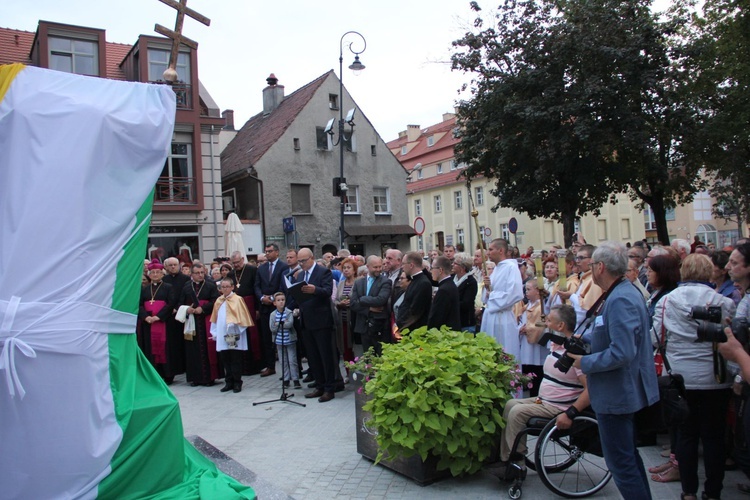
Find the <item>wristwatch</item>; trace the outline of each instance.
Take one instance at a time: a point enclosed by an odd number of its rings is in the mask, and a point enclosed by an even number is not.
[[[738,374],[739,375],[736,375],[734,379],[734,383],[740,384],[744,381],[743,380],[742,376]]]

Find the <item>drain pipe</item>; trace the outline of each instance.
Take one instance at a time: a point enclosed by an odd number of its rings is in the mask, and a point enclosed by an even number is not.
[[[214,165],[213,140],[214,130],[214,126],[213,123],[210,127],[209,144],[210,163],[211,171],[211,181],[213,202],[212,204],[215,248],[215,257],[220,257],[219,252],[218,227],[216,210],[217,204],[215,198],[216,197]]]

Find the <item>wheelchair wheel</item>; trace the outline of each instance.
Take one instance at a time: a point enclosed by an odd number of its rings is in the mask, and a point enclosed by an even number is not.
[[[550,421],[541,433],[538,440],[535,453],[536,463],[536,470],[546,487],[556,494],[569,498],[578,498],[591,495],[602,489],[612,477],[605,463],[599,440],[597,420],[589,416],[581,415],[574,419],[573,427],[566,430],[557,429],[554,419]]]

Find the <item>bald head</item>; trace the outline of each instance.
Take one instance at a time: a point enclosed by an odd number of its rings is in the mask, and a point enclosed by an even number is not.
[[[383,265],[383,259],[375,255],[370,255],[367,259],[367,263],[366,263],[369,275],[376,278],[382,273]]]
[[[303,248],[298,251],[297,258],[298,256],[298,262],[301,266],[303,270],[307,271],[312,267],[314,263],[313,254],[311,250],[307,248]]]

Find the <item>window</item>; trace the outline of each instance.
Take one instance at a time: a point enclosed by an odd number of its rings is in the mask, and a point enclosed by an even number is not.
[[[429,136],[427,140],[427,146],[430,147],[434,145],[434,136]]]
[[[422,207],[421,200],[419,199],[414,200],[415,215],[417,216],[421,216],[422,214]]]
[[[696,194],[693,201],[693,218],[697,221],[704,220],[713,220],[712,209],[712,201],[711,197],[707,191],[703,191]]]
[[[148,48],[148,71],[149,81],[158,81],[163,80],[163,74],[169,65],[170,51],[166,50]],[[177,57],[176,68],[179,82],[190,84],[190,54],[185,52],[179,52]]]
[[[402,156],[407,154],[407,150],[408,150],[407,146],[402,146],[401,149],[401,154]]]
[[[450,161],[450,170],[453,171],[457,169],[457,164],[455,160],[455,159],[451,160]]]
[[[338,110],[339,109],[338,102],[338,95],[336,94],[329,94],[329,108],[334,110]]]
[[[293,145],[295,150],[300,150],[300,142],[299,138],[293,138]]]
[[[460,210],[458,209],[462,209],[462,191],[455,191],[454,194],[454,201],[455,209]]]
[[[443,165],[442,163],[438,163],[437,166],[437,173],[439,174],[443,173]]]
[[[423,169],[419,169],[417,172],[417,179],[423,179]]]
[[[441,213],[442,211],[442,204],[441,195],[438,195],[434,196],[434,209],[435,213]]]
[[[170,153],[166,160],[162,173],[157,183],[155,194],[155,203],[196,203],[195,182],[192,167],[191,144],[178,142],[171,143]]]
[[[386,214],[390,213],[389,192],[389,188],[385,187],[374,187],[373,192],[374,212],[377,214]]]
[[[50,69],[83,75],[99,76],[98,65],[99,55],[97,42],[93,41],[53,37],[49,36],[50,60]]]
[[[359,199],[358,186],[349,185],[346,194],[345,206],[344,209],[345,213],[360,213],[360,210],[358,202]]]
[[[417,238],[417,251],[424,251],[424,239],[423,235],[418,235]]]
[[[476,187],[475,190],[475,202],[477,206],[482,206],[484,203],[484,198],[483,187]]]
[[[457,245],[465,245],[465,240],[464,229],[457,229]]]
[[[330,135],[326,133],[324,127],[316,127],[316,142],[318,150],[331,150]]]
[[[648,232],[648,230],[656,230],[656,224],[654,214],[650,206],[646,205],[646,206],[643,212],[644,218],[645,228]],[[670,221],[675,221],[675,212],[674,208],[669,208],[665,210],[665,220]]]
[[[352,131],[347,136],[346,132],[343,136],[343,139],[345,150],[349,152],[353,152],[356,151],[356,139]]]
[[[291,206],[293,214],[311,214],[310,189],[310,184],[291,184]]]
[[[371,145],[371,156],[377,156],[376,145]]]
[[[500,234],[501,238],[507,240],[505,241],[510,241],[510,236],[509,225],[507,224],[500,224]]]

